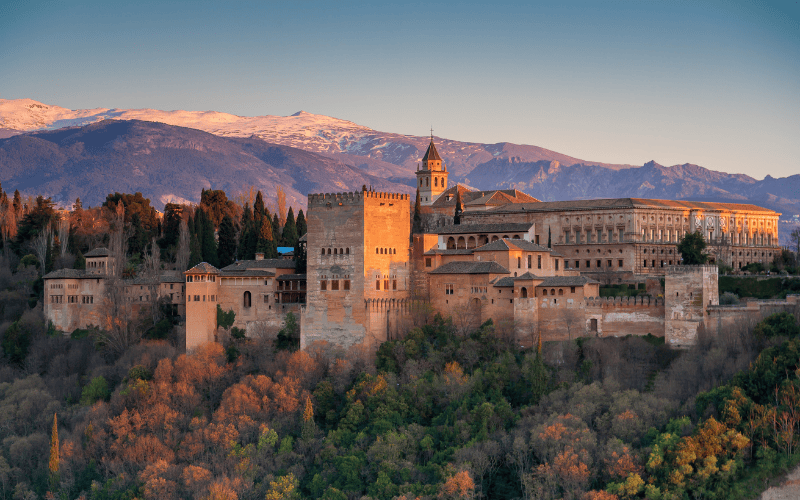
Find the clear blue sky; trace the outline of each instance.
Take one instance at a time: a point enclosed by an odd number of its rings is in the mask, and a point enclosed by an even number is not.
[[[343,118],[381,131],[425,135],[432,124],[437,136],[466,141],[532,144],[588,160],[641,165],[651,159],[666,165],[691,162],[716,170],[777,177],[800,173],[800,5],[794,0],[783,2],[684,1],[440,2],[399,3],[331,1],[129,2],[28,1],[6,0],[0,3],[0,98],[29,98],[73,109],[98,107],[214,110],[243,115],[287,115],[300,110]]]

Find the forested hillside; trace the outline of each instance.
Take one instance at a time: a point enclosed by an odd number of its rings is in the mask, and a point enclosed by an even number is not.
[[[89,337],[48,335],[37,310],[30,310],[14,328],[29,334],[29,346],[15,358],[6,353],[0,373],[0,498],[76,497],[95,498],[535,498],[602,499],[625,498],[748,498],[771,477],[795,463],[800,419],[800,342],[796,318],[786,314],[772,317],[752,330],[740,329],[684,352],[669,351],[658,338],[581,339],[523,351],[497,334],[489,322],[466,337],[457,336],[451,322],[440,317],[408,332],[404,339],[383,344],[374,361],[349,353],[330,359],[316,352],[277,350],[264,339],[232,340],[230,345],[211,344],[192,354],[182,354],[164,341],[148,341],[114,356]]]

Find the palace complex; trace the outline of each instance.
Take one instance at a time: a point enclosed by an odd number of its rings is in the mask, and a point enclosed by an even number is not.
[[[791,296],[785,301],[751,302],[739,307],[719,306],[716,263],[739,269],[753,262],[769,263],[780,249],[778,245],[778,213],[752,205],[641,199],[635,198],[542,202],[516,190],[477,191],[463,185],[448,186],[448,172],[432,140],[416,173],[422,209],[422,231],[411,234],[412,199],[408,195],[370,191],[308,195],[306,247],[307,274],[295,274],[293,260],[255,258],[218,269],[204,262],[185,272],[183,280],[164,277],[148,290],[177,305],[186,317],[186,349],[217,340],[217,309],[235,312],[235,325],[251,336],[279,328],[289,311],[300,317],[301,347],[358,348],[373,352],[380,343],[398,336],[436,312],[452,317],[455,327],[469,330],[492,318],[497,332],[526,345],[542,340],[570,339],[581,336],[657,335],[676,348],[694,344],[701,326],[711,333],[779,308],[797,308],[798,296]],[[103,296],[104,257],[87,255],[87,271],[59,270],[45,276],[46,316],[63,332],[102,321],[98,299]],[[702,266],[683,266],[676,245],[685,234],[699,230],[707,242],[712,263]],[[647,283],[648,296],[600,298],[600,284]],[[137,287],[148,285],[129,282],[129,299],[136,302]],[[453,224],[459,199],[462,207],[459,224]]]

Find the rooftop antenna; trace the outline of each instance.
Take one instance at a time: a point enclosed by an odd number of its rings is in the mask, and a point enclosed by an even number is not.
[[[433,142],[433,130],[432,125],[430,130],[431,132],[431,142]]]

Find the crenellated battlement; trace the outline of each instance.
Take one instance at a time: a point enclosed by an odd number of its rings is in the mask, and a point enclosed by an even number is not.
[[[355,192],[327,193],[308,194],[308,205],[310,209],[312,206],[323,207],[330,205],[362,205],[366,199],[404,200],[409,201],[411,196],[407,194],[372,191],[357,191]]]
[[[641,307],[645,308],[654,307],[664,307],[664,299],[660,297],[644,296],[632,296],[620,297],[616,297],[588,297],[585,299],[586,303],[586,307],[607,308],[622,307]]]
[[[719,268],[715,265],[702,264],[704,265],[680,265],[666,266],[666,274],[681,274],[710,272],[716,272]]]

